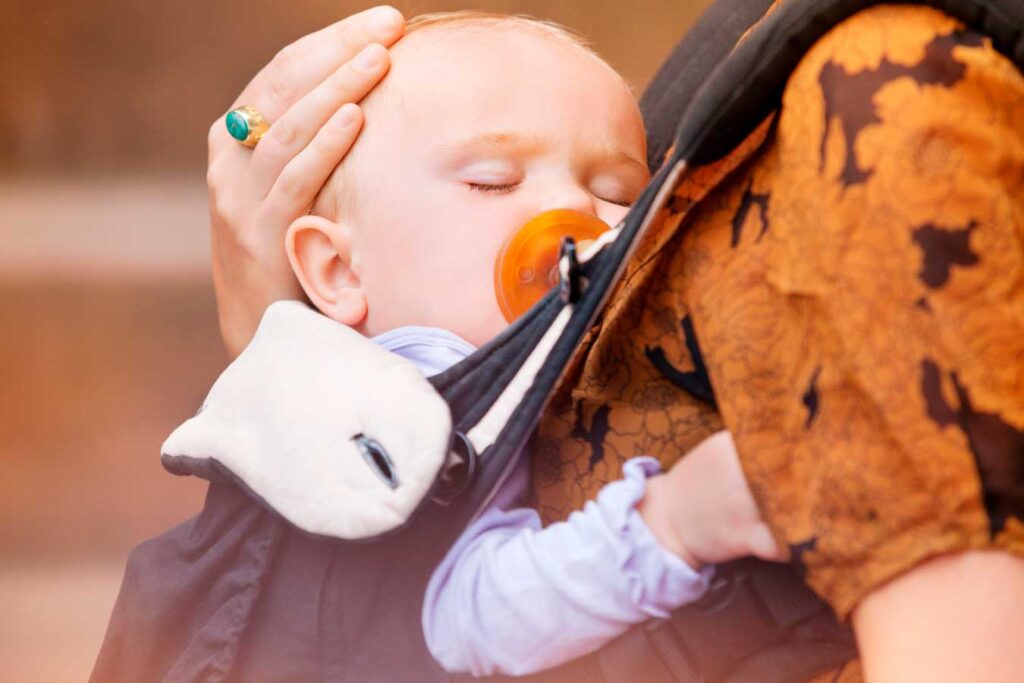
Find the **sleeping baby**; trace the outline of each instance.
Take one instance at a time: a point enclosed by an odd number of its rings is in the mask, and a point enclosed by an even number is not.
[[[393,49],[390,75],[362,102],[367,122],[354,147],[321,192],[311,213],[292,223],[285,242],[290,263],[310,301],[324,315],[413,362],[426,377],[445,370],[504,329],[507,322],[495,296],[494,262],[503,244],[529,219],[553,209],[571,209],[617,225],[648,181],[644,129],[637,103],[627,83],[577,37],[563,28],[534,19],[476,13],[428,15],[411,21],[406,35]],[[705,481],[681,468],[662,475],[652,459],[636,458],[626,463],[623,479],[608,484],[595,499],[565,521],[542,528],[538,513],[526,507],[528,457],[505,483],[492,503],[463,534],[431,577],[421,621],[429,650],[445,669],[476,674],[523,674],[547,668],[597,649],[635,623],[663,615],[703,595],[713,563],[745,555],[777,556],[774,542],[754,511],[747,526],[721,523],[743,515],[698,514],[680,503]],[[677,469],[703,462],[702,478],[719,476],[733,488],[721,506],[755,510],[726,434],[701,444]]]

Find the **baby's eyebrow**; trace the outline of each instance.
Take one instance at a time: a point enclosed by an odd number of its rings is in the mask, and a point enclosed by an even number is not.
[[[454,156],[460,158],[482,156],[493,154],[513,154],[525,156],[542,153],[551,147],[551,142],[541,135],[532,135],[511,131],[493,131],[475,135],[467,139],[441,144],[437,150],[446,157]],[[647,172],[647,165],[623,149],[611,147],[607,148],[601,147],[590,150],[591,159],[607,164],[627,164],[639,167],[643,172]]]
[[[605,163],[612,164],[626,164],[639,167],[645,174],[648,170],[646,163],[638,159],[627,151],[620,149],[609,149],[607,150],[602,150],[600,157]]]
[[[514,153],[524,155],[541,153],[551,145],[541,136],[524,134],[512,131],[496,131],[482,133],[463,140],[442,144],[439,148],[440,152],[447,155],[453,154],[462,155],[484,155],[494,153]]]

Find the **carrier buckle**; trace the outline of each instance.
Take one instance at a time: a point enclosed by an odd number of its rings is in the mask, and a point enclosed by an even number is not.
[[[467,491],[475,477],[479,458],[475,448],[472,443],[464,433],[456,431],[453,435],[449,457],[436,484],[431,500],[440,506],[447,507],[457,498]]]

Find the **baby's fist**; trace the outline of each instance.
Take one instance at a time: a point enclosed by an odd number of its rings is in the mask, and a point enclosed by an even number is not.
[[[661,544],[696,569],[707,563],[720,563],[751,555],[768,560],[781,561],[786,559],[786,553],[778,545],[761,517],[741,468],[731,435],[724,430],[708,438],[693,449],[666,473],[648,479],[646,495],[638,507],[641,515]]]

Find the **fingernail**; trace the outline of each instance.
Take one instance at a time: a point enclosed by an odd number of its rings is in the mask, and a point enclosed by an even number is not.
[[[376,33],[383,34],[390,34],[394,29],[398,23],[399,17],[398,13],[393,7],[379,7],[372,15],[370,19],[370,23]]]
[[[380,46],[373,44],[367,46],[355,57],[354,62],[355,66],[364,70],[368,70],[377,66],[380,60]]]
[[[357,106],[348,102],[340,108],[335,119],[336,125],[341,128],[348,127],[354,120]]]

